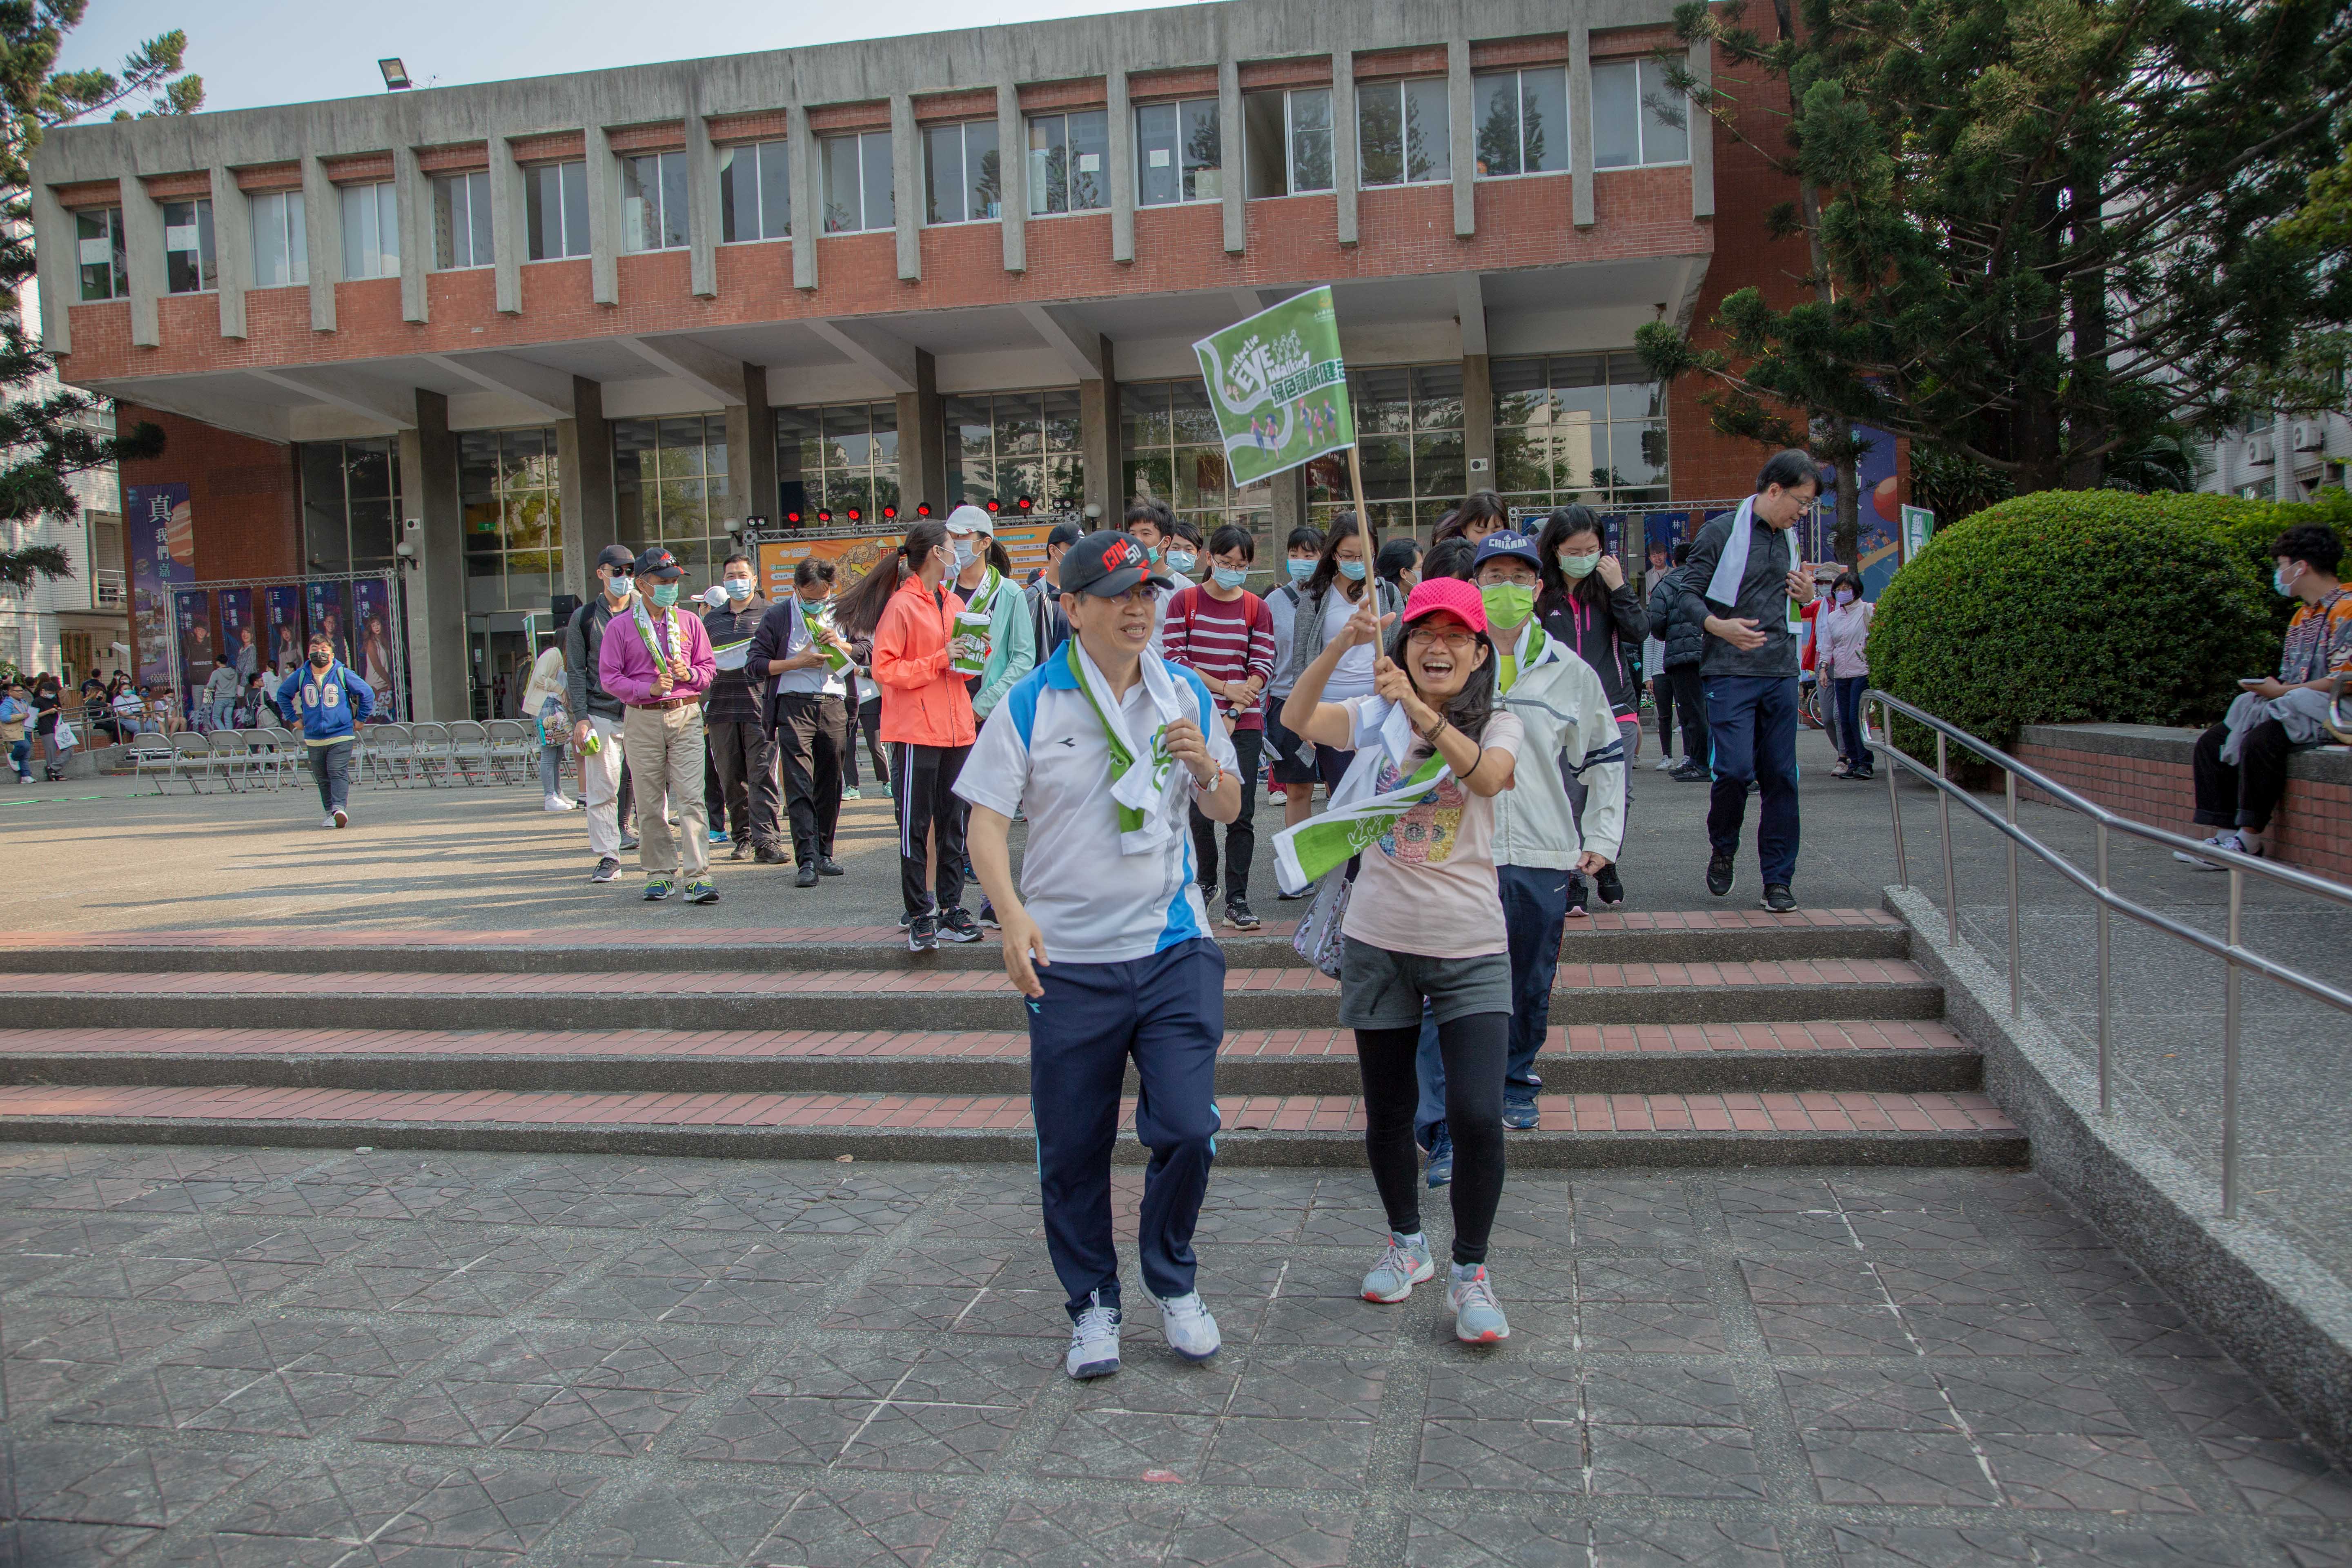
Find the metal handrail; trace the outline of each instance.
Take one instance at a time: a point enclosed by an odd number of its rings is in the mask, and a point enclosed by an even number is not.
[[[2096,1070],[2101,1114],[2112,1112],[2109,914],[2116,910],[2225,962],[2222,1132],[2222,1217],[2236,1219],[2239,1195],[2237,1108],[2241,969],[2249,969],[2351,1015],[2352,994],[2245,949],[2241,942],[2244,878],[2249,872],[2290,888],[2352,906],[2352,888],[2306,872],[2207,845],[2109,812],[1988,742],[1874,687],[1864,691],[1862,701],[1880,709],[1879,739],[1870,743],[1886,755],[1890,813],[1900,887],[1910,888],[1896,784],[1896,769],[1906,769],[1937,790],[1948,942],[1958,946],[1958,900],[1950,832],[1950,803],[1956,799],[2000,833],[2007,843],[2008,963],[2011,1017],[2022,1011],[2017,851],[2021,845],[2096,902],[2097,1010]],[[2230,873],[2227,933],[2224,941],[2123,898],[2109,888],[2109,832],[2116,831],[2220,864]],[[2017,785],[2021,778],[2060,805],[2088,816],[2097,828],[2095,874],[2085,874],[2061,854],[2016,825]],[[1948,778],[1948,743],[1954,742],[1993,763],[2005,773],[2004,811],[1997,815]],[[1933,773],[1893,744],[1890,712],[1928,728],[1936,735],[1937,757]]]

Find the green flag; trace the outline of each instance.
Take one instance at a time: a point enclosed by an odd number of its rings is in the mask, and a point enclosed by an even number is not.
[[[1330,289],[1327,285],[1300,294],[1199,341],[1194,345],[1221,430],[1235,486],[1248,486],[1328,452],[1351,447],[1356,440]]]

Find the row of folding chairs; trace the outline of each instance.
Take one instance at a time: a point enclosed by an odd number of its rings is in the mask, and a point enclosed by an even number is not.
[[[527,723],[515,720],[380,723],[366,728],[360,753],[369,782],[389,786],[528,783],[537,766],[537,748]]]
[[[181,731],[168,735],[141,733],[127,745],[135,778],[154,777],[161,795],[175,781],[186,784],[193,793],[203,793],[205,783],[215,780],[231,792],[264,784],[276,788],[306,764],[302,739],[281,727],[266,727],[249,730]]]

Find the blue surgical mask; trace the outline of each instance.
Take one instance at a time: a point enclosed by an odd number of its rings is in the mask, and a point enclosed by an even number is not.
[[[1291,558],[1286,561],[1287,573],[1294,583],[1303,584],[1312,577],[1318,564],[1317,559],[1311,558]]]
[[[1197,555],[1190,551],[1171,551],[1166,557],[1166,564],[1173,571],[1179,574],[1190,574],[1197,564]]]
[[[2294,591],[2293,585],[2286,580],[2285,565],[2282,564],[2274,569],[2273,584],[2275,592],[2281,596],[2293,597]]]
[[[1248,574],[1246,569],[1218,567],[1213,570],[1213,578],[1219,587],[1230,590],[1241,588],[1246,581]]]
[[[1362,581],[1367,575],[1367,566],[1362,561],[1339,560],[1335,563],[1340,574],[1352,581]]]
[[[747,600],[751,595],[754,584],[750,580],[730,579],[724,581],[724,589],[730,600],[738,603]]]
[[[960,571],[969,566],[977,555],[976,545],[971,538],[956,538],[952,542],[956,570]]]

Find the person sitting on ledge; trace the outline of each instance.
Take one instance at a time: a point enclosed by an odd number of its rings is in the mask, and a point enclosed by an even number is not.
[[[2194,822],[2216,830],[2202,841],[2207,847],[2257,857],[2266,854],[2263,837],[2285,787],[2287,761],[2291,752],[2327,742],[2328,689],[2336,677],[2352,670],[2352,596],[2337,577],[2344,544],[2329,526],[2302,523],[2282,532],[2269,551],[2275,560],[2273,589],[2301,602],[2286,632],[2277,677],[2244,680],[2225,718],[2200,736],[2193,756]],[[2221,863],[2176,850],[2175,858],[2203,868],[2221,869]]]

